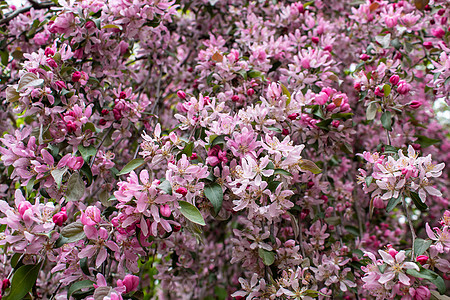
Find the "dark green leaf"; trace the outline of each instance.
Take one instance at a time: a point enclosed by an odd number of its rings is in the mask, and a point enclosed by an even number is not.
[[[136,169],[137,168],[138,168],[145,164],[145,160],[142,158],[138,158],[134,159],[125,165],[123,169],[117,174],[118,176],[121,175],[127,174]]]
[[[82,280],[84,281],[79,281],[72,284],[69,288],[67,294],[67,299],[71,298],[70,297],[73,293],[82,289],[93,288],[94,286],[93,287],[94,282],[90,280]]]
[[[264,264],[268,266],[272,265],[274,263],[275,259],[275,253],[271,251],[266,250],[261,248],[259,248],[258,251],[259,256],[262,258]]]
[[[423,254],[429,248],[432,243],[432,240],[425,240],[420,238],[416,238],[414,244],[414,252],[415,256],[418,256]]]
[[[387,212],[389,212],[393,210],[398,204],[401,200],[402,195],[400,195],[396,198],[391,198],[388,203],[386,209]]]
[[[158,188],[170,195],[172,195],[172,187],[169,181],[167,180],[163,180],[158,186]]]
[[[69,179],[67,183],[67,189],[65,197],[67,201],[77,201],[81,199],[84,195],[85,191],[85,184],[81,177],[78,173],[73,173]]]
[[[377,113],[378,109],[378,106],[374,101],[367,106],[366,113],[366,119],[369,120],[369,121],[374,119]]]
[[[416,192],[410,192],[409,194],[413,202],[418,209],[422,211],[426,211],[428,208],[428,206],[423,202],[422,201],[419,196]]]
[[[278,174],[290,177],[294,176],[289,172],[283,169],[275,169],[273,174],[275,175]]]
[[[85,162],[80,170],[80,174],[81,173],[86,177],[87,181],[87,186],[90,186],[92,182],[93,178],[92,172],[90,167],[88,163],[86,162]]]
[[[392,116],[390,111],[385,111],[381,116],[381,121],[383,128],[384,128],[389,131],[392,131]]]
[[[91,275],[89,269],[88,263],[88,259],[89,258],[85,257],[81,259],[80,260],[80,268],[82,269],[83,273],[89,276]]]
[[[182,152],[183,153],[187,155],[187,157],[193,156],[192,155],[194,146],[194,142],[190,142],[186,144]]]
[[[97,150],[94,146],[90,145],[89,147],[85,147],[81,145],[78,145],[78,150],[83,158],[85,162],[89,162],[89,159],[90,157],[95,155],[97,151]]]
[[[416,143],[420,144],[422,148],[425,148],[430,146],[441,142],[440,140],[436,139],[429,138],[425,136],[419,135],[414,136],[417,137]]]
[[[200,225],[205,226],[206,224],[203,217],[198,209],[193,205],[185,201],[178,201],[178,202],[180,206],[180,211],[183,215],[185,217],[192,222]]]
[[[24,265],[17,269],[14,273],[11,281],[11,285],[10,289],[9,294],[3,297],[3,300],[20,300],[24,298],[33,287],[37,279],[39,272],[41,268],[41,263],[34,265]]]
[[[205,196],[211,203],[213,205],[215,214],[217,215],[222,207],[223,197],[223,192],[222,188],[219,184],[215,183],[212,183],[205,186],[204,191]]]
[[[61,236],[62,236],[67,239],[65,243],[71,243],[85,238],[86,237],[84,231],[84,225],[80,222],[73,222],[75,223],[71,223],[64,227],[61,231]]]

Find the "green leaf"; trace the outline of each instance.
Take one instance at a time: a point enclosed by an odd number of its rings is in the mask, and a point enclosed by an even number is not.
[[[214,293],[217,297],[218,300],[226,300],[228,296],[227,290],[225,288],[217,286],[215,286],[214,289]]]
[[[311,161],[306,159],[302,159],[302,160],[300,163],[300,167],[302,171],[310,171],[314,174],[318,174],[322,172],[322,171],[315,163]]]
[[[389,84],[385,84],[383,87],[384,95],[385,97],[389,96],[389,95],[391,91],[391,86]]]
[[[186,154],[188,158],[191,156],[192,156],[194,146],[194,142],[190,142],[186,144],[182,152],[182,153]]]
[[[3,66],[6,66],[8,64],[9,56],[8,52],[3,50],[1,51],[0,52],[0,57],[1,57],[0,61]]]
[[[288,106],[290,104],[291,100],[291,95],[289,91],[286,86],[284,86],[280,81],[279,83],[282,89],[282,93],[287,96],[286,106]]]
[[[117,174],[118,176],[121,175],[127,174],[135,169],[140,167],[145,164],[145,160],[142,158],[137,158],[135,159],[134,159],[125,165],[125,167]]]
[[[18,264],[21,257],[22,257],[22,253],[15,253],[12,257],[10,261],[10,263],[13,268],[16,268]]]
[[[275,132],[281,133],[282,131],[282,130],[274,126],[270,126],[266,128],[268,129]]]
[[[180,206],[180,211],[186,219],[190,220],[192,222],[200,225],[205,226],[206,224],[203,217],[198,209],[193,205],[185,201],[178,201],[178,202]]]
[[[331,116],[332,119],[345,119],[345,120],[350,118],[355,114],[351,113],[336,113]]]
[[[10,289],[9,294],[3,297],[3,300],[20,300],[24,298],[33,287],[37,279],[39,272],[41,268],[41,263],[34,265],[24,265],[19,268],[15,271],[11,281],[11,285]]]
[[[384,128],[389,131],[392,131],[392,116],[390,111],[385,111],[381,116],[381,121],[383,128]]]
[[[420,238],[416,238],[414,244],[414,254],[417,256],[421,255],[429,248],[432,243],[432,240],[425,240]]]
[[[67,294],[67,299],[69,299],[72,294],[77,291],[82,290],[80,289],[94,288],[93,283],[94,285],[94,282],[90,280],[82,280],[84,281],[79,281],[72,284],[69,288]]]
[[[375,102],[371,102],[367,107],[366,112],[366,119],[369,120],[369,121],[374,119],[376,115],[378,110],[378,106]]]
[[[422,148],[425,148],[435,144],[437,144],[441,142],[441,140],[429,138],[425,136],[421,135],[415,135],[417,138],[416,142],[421,145]]]
[[[62,168],[64,169],[56,169],[51,171],[51,174],[55,181],[57,185],[58,189],[60,188],[63,177],[67,170],[67,167]]]
[[[93,178],[92,172],[90,167],[88,163],[86,162],[85,162],[80,170],[81,173],[86,176],[87,182],[87,186],[90,186],[92,182]]]
[[[381,35],[375,36],[375,40],[384,48],[388,48],[390,45],[391,39],[391,35],[390,33],[388,34],[383,36]]]
[[[373,177],[371,176],[367,176],[365,179],[366,186],[369,187],[373,181]]]
[[[83,273],[89,276],[91,275],[89,269],[88,263],[88,259],[89,258],[85,257],[81,259],[80,260],[80,268],[82,269]]]
[[[398,152],[398,149],[395,147],[389,145],[385,145],[384,148],[384,154],[388,153],[395,154]]]
[[[81,155],[85,162],[89,162],[89,159],[90,157],[95,155],[97,151],[97,150],[94,146],[90,145],[89,147],[85,147],[81,145],[78,145],[78,150],[81,154]]]
[[[226,144],[225,137],[225,135],[220,135],[218,136],[217,136],[210,142],[211,146],[212,147],[216,145],[221,144],[223,145]]]
[[[420,268],[420,272],[415,269],[407,269],[406,272],[407,274],[412,276],[418,278],[426,279],[435,284],[441,294],[444,294],[446,290],[446,286],[444,280],[438,274],[431,270],[423,268],[424,267],[419,266]]]
[[[428,208],[428,206],[423,202],[422,201],[419,196],[416,192],[410,192],[409,195],[411,198],[413,202],[418,209],[422,211],[426,211]]]
[[[273,174],[275,175],[278,174],[290,177],[294,176],[289,172],[283,169],[275,169]]]
[[[256,70],[251,70],[247,72],[248,77],[251,78],[262,78],[263,76],[261,72]]]
[[[391,198],[388,203],[386,209],[387,212],[389,212],[393,210],[398,204],[401,200],[402,195],[400,195],[396,198]]]
[[[326,120],[321,121],[315,124],[318,127],[324,130],[329,131],[329,127],[328,127],[332,122],[334,120],[330,119],[326,119]]]
[[[61,231],[61,236],[62,236],[67,239],[65,243],[70,243],[78,241],[85,238],[86,236],[83,229],[84,225],[80,222],[73,222],[75,223],[71,223],[64,227]]]
[[[26,186],[26,193],[27,197],[32,193],[36,178],[36,176],[33,176],[28,182]]]
[[[81,177],[78,173],[73,173],[69,179],[67,183],[67,189],[66,194],[65,196],[67,201],[77,201],[81,199],[84,195],[85,191],[85,184]]]
[[[222,207],[223,199],[223,191],[221,186],[217,183],[212,183],[205,186],[204,191],[205,197],[210,201],[214,208],[214,211],[216,215],[218,214]]]
[[[34,87],[42,85],[44,82],[44,80],[39,78],[36,74],[30,72],[25,74],[20,78],[17,89],[18,92],[20,92],[25,89],[29,87]]]
[[[264,264],[268,266],[272,265],[274,263],[275,259],[275,253],[271,251],[266,250],[261,248],[259,248],[258,251],[259,256],[262,258]]]
[[[172,187],[169,181],[167,180],[163,180],[158,186],[158,188],[162,190],[167,193],[167,194],[172,195]]]

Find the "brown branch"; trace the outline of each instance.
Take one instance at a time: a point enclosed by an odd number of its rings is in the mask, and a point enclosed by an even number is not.
[[[31,4],[32,5],[16,10],[4,18],[0,19],[0,25],[7,24],[13,19],[19,15],[27,12],[32,9],[30,8],[41,9],[46,9],[57,5],[52,2],[45,2],[41,3],[37,2],[34,0],[28,0]]]

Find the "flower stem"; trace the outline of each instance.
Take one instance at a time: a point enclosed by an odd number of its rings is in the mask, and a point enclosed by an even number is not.
[[[404,196],[400,196],[402,197],[402,203],[405,210],[406,215],[410,229],[412,237],[412,259],[414,259],[415,258],[414,253],[414,247],[416,235],[409,211],[408,206],[407,208],[406,202]]]

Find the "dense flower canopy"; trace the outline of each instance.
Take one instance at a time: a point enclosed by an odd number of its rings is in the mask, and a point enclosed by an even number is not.
[[[0,0],[0,131],[0,299],[443,299],[450,294],[450,220],[449,193],[450,133],[435,116],[435,103],[450,101],[450,3],[446,0],[287,1],[201,0],[79,0],[28,0],[19,8]]]

